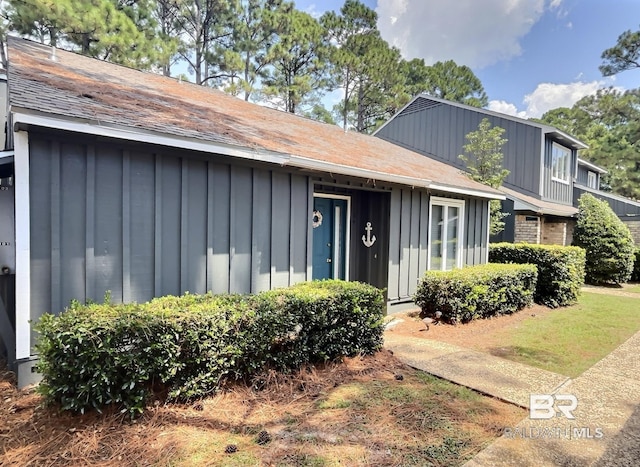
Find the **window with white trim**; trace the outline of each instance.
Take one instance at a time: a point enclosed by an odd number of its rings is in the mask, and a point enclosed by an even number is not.
[[[449,270],[458,267],[462,267],[462,248],[464,209],[464,200],[450,199],[431,196],[430,200],[429,215],[430,223],[428,249],[428,270]]]
[[[553,143],[552,148],[551,168],[552,170],[552,179],[558,181],[569,183],[571,172],[571,151],[567,148],[563,147],[556,143]]]
[[[589,171],[588,170],[587,177],[587,185],[589,188],[598,189],[597,182],[597,176],[595,172]]]

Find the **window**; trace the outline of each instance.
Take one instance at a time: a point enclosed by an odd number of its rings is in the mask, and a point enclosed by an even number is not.
[[[597,176],[595,172],[589,171],[588,170],[587,179],[587,185],[589,188],[598,189],[597,182]]]
[[[464,209],[464,200],[459,200],[435,197],[431,197],[430,202],[430,216],[428,269],[433,270],[448,270],[462,266],[462,244]]]
[[[553,142],[552,149],[552,179],[563,182],[568,183],[571,172],[571,151],[568,149]]]

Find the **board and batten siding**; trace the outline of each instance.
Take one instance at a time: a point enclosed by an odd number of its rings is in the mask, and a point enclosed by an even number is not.
[[[569,177],[569,181],[566,183],[554,180],[552,176],[552,150],[554,142],[547,138],[545,142],[542,198],[546,200],[563,204],[571,205],[573,198],[573,171],[576,164],[577,156],[576,151],[561,144],[559,145],[571,151],[571,159],[570,166],[572,172]]]
[[[393,189],[391,193],[388,298],[392,302],[402,302],[411,300],[416,291],[418,282],[427,268],[429,226],[429,193],[425,191],[408,189]],[[488,220],[488,200],[465,197],[458,198],[444,195],[453,199],[461,199],[465,200],[464,215],[464,224],[462,244],[462,257],[463,265],[473,265],[487,262]]]
[[[458,156],[464,152],[463,146],[468,143],[465,136],[472,131],[476,131],[483,118],[488,118],[492,125],[505,129],[503,137],[509,139],[503,147],[504,167],[510,172],[503,184],[508,187],[527,191],[535,195],[540,194],[540,182],[542,146],[542,129],[520,122],[481,113],[470,109],[462,108],[424,99],[418,99],[413,103],[423,100],[433,105],[412,105],[396,116],[377,132],[376,136],[464,170],[467,166]]]
[[[216,162],[187,154],[169,155],[150,147],[124,146],[108,143],[74,143],[53,137],[32,135],[30,142],[31,276],[31,320],[47,312],[59,313],[74,299],[101,301],[108,290],[114,302],[143,302],[160,295],[190,293],[257,292],[310,279],[310,213],[311,187],[308,177],[282,172]]]

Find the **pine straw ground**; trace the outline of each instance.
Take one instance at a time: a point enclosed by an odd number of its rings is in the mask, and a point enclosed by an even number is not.
[[[420,465],[461,465],[497,437],[506,426],[512,426],[525,416],[522,410],[411,369],[401,363],[387,350],[375,355],[346,359],[342,362],[306,368],[294,375],[266,375],[252,386],[237,385],[221,394],[186,405],[166,404],[158,400],[140,417],[133,421],[113,410],[98,414],[73,415],[42,406],[40,397],[32,391],[17,391],[12,374],[5,371],[0,376],[0,466],[96,465],[107,466],[170,465],[174,466],[227,465],[239,466]]]

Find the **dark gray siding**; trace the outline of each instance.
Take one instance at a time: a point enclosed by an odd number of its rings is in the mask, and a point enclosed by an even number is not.
[[[537,195],[540,193],[540,185],[542,130],[523,123],[493,116],[488,116],[471,110],[430,101],[436,105],[408,108],[385,125],[376,135],[386,140],[460,168],[464,170],[465,164],[458,156],[464,152],[463,147],[467,142],[465,136],[470,132],[475,131],[483,118],[488,117],[493,126],[499,126],[506,130],[503,136],[509,140],[503,147],[505,169],[511,171],[505,182],[506,186]]]
[[[578,207],[578,199],[585,193],[589,193],[599,199],[607,202],[616,215],[623,217],[626,216],[640,216],[640,203],[625,199],[621,197],[613,195],[609,195],[606,193],[595,190],[588,189],[585,187],[574,186],[574,194],[575,206]]]
[[[32,134],[30,142],[31,198],[31,318],[36,319],[44,312],[60,312],[72,299],[101,301],[108,290],[115,302],[145,301],[155,296],[170,294],[216,292],[255,292],[308,279],[307,243],[310,233],[309,201],[310,185],[308,177],[265,169],[232,165],[199,157],[195,154],[167,154],[153,148],[102,143],[69,144],[50,136]]]
[[[598,189],[600,185],[600,174],[595,171],[590,169],[584,165],[578,164],[576,179],[577,183],[581,184],[588,187],[588,173],[591,172],[596,175],[596,184],[595,188]]]
[[[427,268],[429,224],[428,214],[429,210],[429,195],[426,191],[406,189],[393,189],[391,193],[388,296],[390,301],[409,301],[416,291],[418,281]],[[464,216],[463,265],[480,264],[486,262],[487,256],[488,224],[488,200],[464,197],[460,198],[439,194],[437,195],[465,200]]]
[[[573,175],[570,175],[568,183],[559,182],[552,179],[552,147],[554,142],[547,138],[545,142],[543,184],[542,198],[551,201],[559,203],[571,205],[573,198]],[[577,155],[575,150],[568,148],[571,152],[572,159],[570,166],[573,172],[576,164]]]

